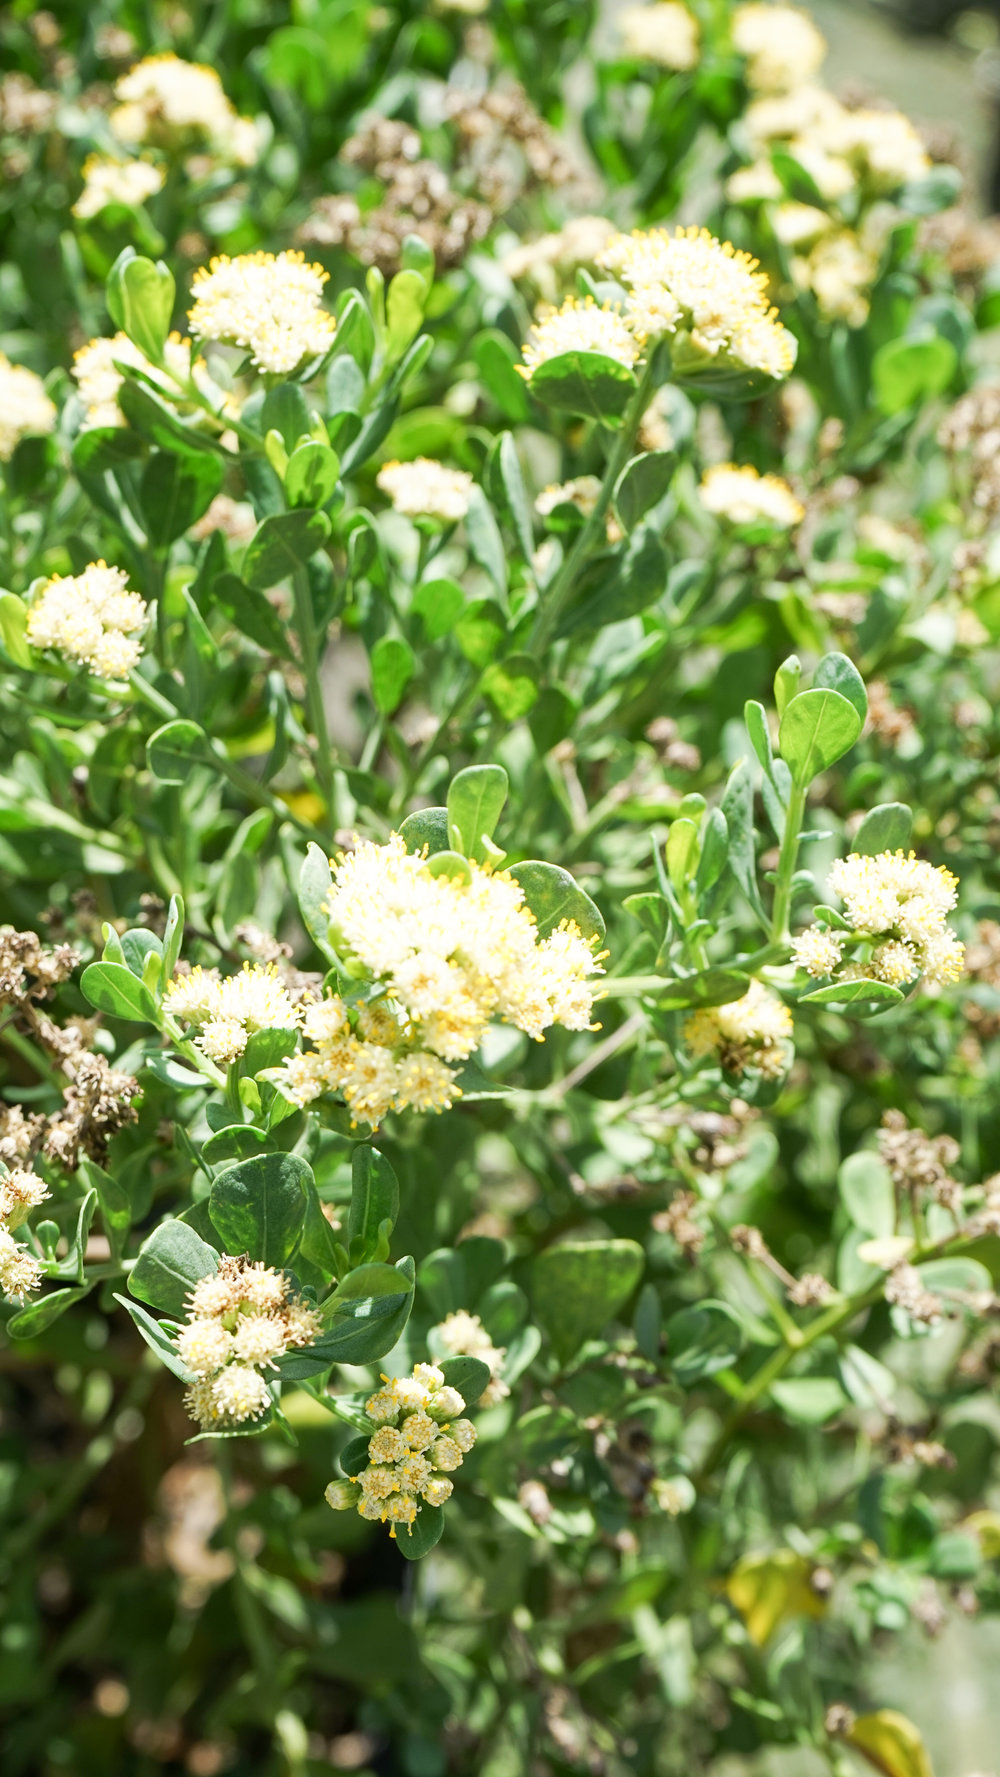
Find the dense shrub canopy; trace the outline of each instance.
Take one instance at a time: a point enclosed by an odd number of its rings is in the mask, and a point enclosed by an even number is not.
[[[5,1774],[388,1772],[702,1777],[789,1747],[807,1771],[931,1777],[935,1723],[893,1708],[873,1654],[904,1628],[1000,1607],[995,1324],[1000,1257],[998,719],[1000,385],[990,375],[1000,242],[964,205],[955,150],[876,98],[823,84],[823,41],[808,15],[785,5],[653,0],[596,17],[588,0],[323,1],[142,8],[112,0],[91,10],[10,8],[0,17],[0,581],[0,1296],[0,1642]]]

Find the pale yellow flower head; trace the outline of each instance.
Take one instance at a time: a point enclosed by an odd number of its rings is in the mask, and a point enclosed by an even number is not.
[[[162,188],[164,177],[162,169],[145,160],[121,161],[97,155],[90,155],[83,165],[84,188],[73,206],[73,214],[83,221],[96,216],[108,205],[119,204],[135,210]]]
[[[367,1400],[365,1412],[375,1428],[368,1441],[367,1462],[347,1483],[333,1482],[324,1495],[334,1510],[357,1509],[362,1518],[389,1524],[393,1538],[398,1524],[412,1525],[423,1505],[443,1506],[454,1488],[441,1471],[455,1471],[475,1442],[475,1429],[468,1420],[456,1420],[445,1432],[441,1424],[463,1410],[465,1403],[437,1366],[418,1362],[409,1378],[383,1379],[384,1386]]]
[[[780,1077],[787,1062],[787,1043],[793,1028],[791,1013],[779,998],[757,980],[753,980],[746,994],[730,1004],[695,1012],[685,1022],[684,1033],[692,1053],[697,1056],[714,1055],[727,1072],[739,1075],[751,1067],[758,1069],[765,1077]]]
[[[246,166],[253,164],[259,153],[258,131],[252,120],[239,117],[225,94],[217,72],[207,65],[185,62],[170,51],[145,57],[117,81],[114,95],[119,102],[109,117],[112,132],[121,143],[134,147],[148,144],[178,152],[206,151],[219,159]]]
[[[37,591],[28,610],[26,633],[28,642],[36,648],[53,650],[71,662],[84,665],[99,676],[111,679],[126,678],[141,656],[140,632],[146,623],[147,605],[137,593],[128,590],[126,573],[99,560],[74,577],[54,576]]]
[[[615,237],[601,254],[599,264],[616,274],[629,291],[625,316],[642,337],[656,338],[675,335],[674,356],[682,348],[684,369],[696,369],[699,364],[761,372],[777,379],[787,375],[795,363],[795,338],[782,326],[767,299],[768,279],[751,256],[713,237],[707,230],[694,226],[673,231],[658,228]]]
[[[804,509],[784,479],[771,474],[761,475],[750,465],[719,464],[707,470],[698,488],[699,500],[707,511],[736,525],[766,522],[777,528],[792,529],[804,518]]]
[[[669,0],[652,0],[652,4],[627,6],[622,12],[618,21],[624,54],[655,63],[674,71],[688,71],[696,66],[699,58],[700,36],[698,21],[685,5]]]
[[[421,457],[408,462],[391,461],[384,464],[376,477],[376,485],[389,496],[396,511],[409,517],[426,516],[452,524],[464,518],[468,510],[471,492],[475,484],[471,474],[451,468],[435,460]]]
[[[580,298],[566,297],[561,307],[544,313],[533,325],[523,348],[524,364],[517,367],[527,381],[543,363],[571,352],[595,353],[608,357],[631,369],[641,354],[641,339],[625,317],[608,305],[599,306],[592,297]]]
[[[336,327],[335,318],[322,307],[323,287],[329,276],[321,266],[307,263],[302,252],[288,250],[277,255],[261,252],[236,257],[220,256],[196,272],[192,281],[193,305],[188,314],[192,333],[199,339],[243,348],[260,371],[288,376],[307,360],[324,355],[331,345]]]
[[[0,463],[9,461],[21,439],[32,436],[46,436],[54,431],[57,419],[57,409],[46,393],[41,378],[27,368],[13,364],[0,352]]]
[[[747,58],[746,75],[748,86],[759,92],[785,92],[807,83],[821,66],[826,52],[826,42],[806,12],[798,8],[782,4],[753,3],[740,5],[735,10],[732,21],[732,38],[735,49]]]

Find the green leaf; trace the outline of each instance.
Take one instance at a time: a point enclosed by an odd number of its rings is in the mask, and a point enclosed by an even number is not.
[[[0,645],[8,658],[14,665],[24,668],[31,668],[34,663],[33,652],[26,639],[27,608],[23,600],[12,592],[4,591],[0,593]]]
[[[468,859],[461,853],[446,849],[429,856],[425,867],[430,875],[446,877],[462,883],[469,883],[472,879],[472,870]]]
[[[465,520],[466,532],[471,554],[488,575],[502,596],[507,592],[507,572],[506,553],[494,513],[481,488],[475,486],[471,491]]]
[[[931,1761],[922,1737],[914,1725],[904,1716],[893,1710],[885,1709],[856,1717],[845,1735],[846,1742],[862,1755],[873,1768],[885,1777],[934,1777]]]
[[[214,455],[206,439],[198,433],[194,426],[181,421],[163,398],[157,395],[150,386],[137,380],[134,374],[126,374],[117,395],[117,403],[129,426],[159,448],[169,452],[180,446],[186,453],[203,452]]]
[[[594,352],[568,352],[549,359],[532,372],[528,385],[533,396],[546,406],[584,416],[606,423],[618,423],[637,389],[636,378],[631,370],[613,358]]]
[[[732,969],[712,968],[691,976],[675,979],[666,977],[656,991],[657,1004],[665,1010],[693,1007],[706,1008],[731,1003],[744,997],[749,989],[751,977],[742,971]]]
[[[699,827],[697,822],[686,818],[678,818],[670,824],[665,851],[668,874],[672,885],[679,891],[684,888],[695,866],[698,854]]]
[[[185,719],[176,719],[165,724],[152,734],[146,744],[147,763],[154,777],[163,783],[175,785],[185,783],[190,775],[192,767],[207,762],[209,751],[205,736],[198,724]]]
[[[83,1158],[81,1165],[88,1184],[96,1192],[106,1236],[112,1251],[112,1256],[116,1261],[121,1257],[132,1220],[132,1206],[129,1194],[124,1185],[105,1171],[91,1159]]]
[[[181,452],[175,451],[154,451],[143,470],[138,491],[138,502],[148,541],[154,550],[164,550],[202,516],[222,486],[225,468],[219,458],[206,452]]]
[[[48,1293],[17,1311],[6,1323],[5,1331],[14,1340],[27,1340],[42,1334],[71,1307],[89,1294],[92,1285],[87,1284],[82,1286],[65,1287]]]
[[[481,680],[481,690],[500,716],[510,723],[520,720],[534,707],[539,695],[539,668],[534,658],[525,654],[512,654],[502,661],[492,663],[486,667]]]
[[[454,580],[443,578],[420,583],[415,590],[411,606],[412,613],[420,618],[429,641],[437,641],[450,634],[465,606],[465,595],[461,586]]]
[[[759,919],[764,919],[757,880],[755,842],[753,819],[753,778],[749,761],[745,758],[738,761],[729,776],[720,806],[727,824],[727,858],[728,866],[738,886]]]
[[[428,285],[425,277],[421,271],[404,269],[395,275],[389,283],[386,299],[386,360],[388,364],[395,364],[420,331],[428,294]]]
[[[174,973],[181,951],[184,928],[184,903],[181,895],[171,894],[162,940],[163,976],[165,981],[170,979]]]
[[[731,1366],[741,1354],[744,1342],[743,1326],[737,1315],[722,1302],[710,1300],[679,1311],[668,1318],[665,1329],[670,1370],[681,1387],[687,1388]]]
[[[415,811],[406,817],[400,825],[398,831],[410,853],[416,853],[427,847],[429,856],[449,849],[448,813],[446,808],[430,807]]]
[[[480,1398],[489,1383],[492,1373],[490,1366],[480,1359],[468,1356],[458,1356],[444,1359],[439,1365],[449,1386],[456,1388],[468,1406],[474,1405]]]
[[[973,1295],[990,1292],[992,1288],[991,1274],[985,1265],[979,1261],[965,1256],[928,1260],[917,1267],[922,1282],[929,1291]]]
[[[457,1246],[437,1249],[421,1262],[419,1280],[421,1290],[429,1299],[439,1320],[459,1309],[478,1311],[481,1299],[499,1277],[506,1263],[506,1250],[503,1242],[484,1236],[472,1236],[460,1241]]]
[[[603,917],[593,901],[576,883],[570,873],[562,868],[542,861],[528,860],[512,866],[510,873],[521,885],[528,906],[536,920],[540,938],[546,937],[565,920],[575,922],[584,938],[604,942],[605,928]]]
[[[174,277],[162,260],[154,263],[147,258],[132,255],[126,259],[123,253],[115,263],[108,277],[107,298],[109,311],[116,323],[153,364],[161,364],[172,317],[175,294]]]
[[[285,381],[267,390],[257,421],[260,432],[264,435],[273,430],[279,434],[287,457],[292,456],[300,439],[310,437],[313,421],[308,402],[302,389],[298,384]]]
[[[155,1228],[143,1244],[128,1279],[129,1294],[151,1306],[176,1318],[184,1318],[188,1312],[188,1296],[201,1277],[216,1273],[220,1255],[187,1224],[169,1217]]]
[[[827,653],[820,661],[812,680],[813,689],[833,689],[853,705],[863,725],[868,713],[868,699],[863,679],[857,669],[846,655],[836,652]]]
[[[516,366],[518,360],[516,349],[507,336],[496,332],[480,334],[473,346],[473,355],[482,381],[506,420],[518,424],[523,423],[531,414],[525,381],[518,373]]]
[[[770,1394],[786,1417],[798,1423],[813,1425],[823,1424],[848,1406],[848,1398],[839,1383],[833,1378],[796,1378],[773,1382]]]
[[[798,1004],[835,1004],[854,1007],[859,1010],[867,1006],[877,1010],[900,1003],[905,995],[897,988],[881,981],[861,979],[832,983],[802,996]]]
[[[506,770],[500,765],[469,766],[455,775],[449,787],[447,797],[448,836],[451,846],[468,858],[483,864],[488,854],[482,840],[492,838],[507,799],[509,782]]]
[[[779,743],[782,756],[787,763],[797,786],[804,787],[846,753],[855,743],[861,732],[864,718],[852,703],[838,691],[822,688],[813,688],[795,695],[787,705],[781,722]]]
[[[329,916],[325,905],[332,891],[332,874],[329,860],[323,850],[314,842],[310,842],[299,876],[297,895],[299,908],[306,930],[319,950],[331,961],[336,959],[329,941]]]
[[[618,481],[614,497],[615,505],[624,528],[630,532],[649,509],[659,503],[670,489],[676,466],[676,458],[672,452],[651,452],[635,457],[626,467]]]
[[[370,1434],[366,1433],[351,1439],[339,1452],[337,1460],[345,1475],[352,1478],[367,1465]]]
[[[250,587],[236,575],[229,571],[216,576],[212,586],[212,598],[239,631],[266,652],[285,659],[291,658],[288,630],[277,612],[263,593]]]
[[[399,1213],[399,1186],[394,1172],[386,1157],[367,1144],[358,1144],[352,1154],[352,1194],[347,1233],[353,1263],[386,1256],[385,1252],[376,1254],[387,1223],[386,1235],[390,1235]]]
[[[534,545],[532,517],[515,443],[511,432],[503,432],[496,448],[496,465],[505,502],[525,561],[530,562]]]
[[[290,456],[284,478],[285,495],[292,508],[322,508],[332,498],[338,484],[340,472],[339,458],[331,448],[316,439],[299,445]]]
[[[280,1375],[287,1379],[301,1379],[335,1363],[366,1364],[386,1354],[397,1343],[409,1317],[413,1299],[413,1260],[403,1259],[394,1266],[379,1262],[359,1266],[344,1277],[322,1310],[326,1328],[316,1343],[299,1353],[290,1353],[277,1364]]]
[[[840,1166],[838,1174],[838,1188],[842,1202],[853,1225],[872,1236],[883,1238],[891,1236],[895,1230],[895,1194],[891,1175],[880,1155],[870,1150],[861,1150],[847,1157]]]
[[[912,827],[912,811],[906,804],[895,802],[877,805],[866,814],[851,843],[851,854],[874,856],[886,851],[906,850],[910,842]]]
[[[402,637],[383,635],[376,641],[371,654],[372,693],[376,708],[382,715],[390,715],[395,711],[402,699],[414,673],[416,662],[412,648]]]
[[[655,1364],[659,1363],[662,1331],[662,1318],[660,1298],[655,1285],[648,1281],[639,1292],[633,1324],[637,1347],[648,1362]]]
[[[320,549],[330,533],[330,520],[324,512],[301,509],[265,518],[247,548],[242,565],[243,577],[252,588],[265,591],[281,583],[307,562],[310,556]]]
[[[958,355],[952,342],[939,335],[922,340],[890,339],[877,350],[872,361],[872,384],[876,403],[882,413],[890,415],[914,408],[944,392],[952,381],[958,365]]]
[[[484,669],[502,652],[507,632],[507,621],[501,608],[493,600],[476,600],[467,604],[454,628],[455,641],[465,658],[476,667]]]
[[[420,1560],[441,1540],[444,1528],[444,1512],[442,1507],[433,1507],[425,1503],[420,1506],[418,1514],[412,1525],[398,1527],[395,1540],[399,1552],[408,1560]]]
[[[155,1001],[145,986],[122,964],[98,962],[88,966],[81,976],[80,987],[87,1000],[99,1010],[110,1015],[144,1023],[158,1024],[158,1011]]]
[[[136,1303],[119,1294],[115,1294],[114,1299],[127,1311],[145,1342],[156,1354],[171,1373],[187,1384],[192,1380],[191,1375],[178,1357],[172,1336],[165,1327]]]
[[[306,1192],[314,1179],[308,1164],[293,1154],[277,1153],[250,1158],[216,1176],[211,1188],[208,1209],[213,1223],[231,1254],[249,1253],[252,1259],[281,1270],[291,1258],[301,1237],[306,1211]]]
[[[568,1242],[546,1248],[532,1263],[532,1294],[536,1318],[548,1334],[560,1362],[566,1365],[587,1337],[596,1338],[627,1301],[640,1279],[644,1262],[643,1249],[632,1240],[603,1240],[591,1242]]]

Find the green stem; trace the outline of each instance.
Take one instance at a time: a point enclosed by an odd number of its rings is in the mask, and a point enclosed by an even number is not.
[[[800,1333],[796,1343],[785,1342],[766,1361],[751,1379],[737,1404],[724,1423],[698,1474],[698,1480],[704,1482],[718,1465],[734,1436],[752,1409],[784,1372],[793,1359],[827,1335],[835,1333],[883,1296],[886,1277],[881,1275],[875,1282],[844,1300],[832,1304]],[[959,1251],[973,1239],[969,1236],[949,1236],[942,1240],[918,1247],[908,1256],[907,1263],[916,1266],[933,1257]]]
[[[256,806],[269,810],[277,820],[290,822],[306,837],[323,842],[323,835],[311,823],[303,821],[283,802],[229,757],[221,743],[198,722],[194,721],[214,764],[242,795]],[[176,705],[154,687],[141,675],[134,671],[128,677],[135,695],[165,721],[176,720],[182,716]]]
[[[770,934],[772,942],[787,943],[789,936],[789,920],[792,896],[792,880],[795,872],[806,801],[806,788],[793,783],[787,808],[774,896]]]
[[[316,745],[315,769],[330,825],[336,826],[336,802],[335,771],[320,677],[321,653],[314,617],[311,594],[306,569],[298,568],[293,575],[293,590],[296,626],[301,652],[301,660],[306,686],[306,709],[309,723]]]
[[[652,363],[651,359],[645,366],[637,388],[626,410],[605,474],[600,494],[594,509],[581,529],[575,542],[550,584],[540,594],[539,612],[528,647],[529,652],[537,655],[551,640],[564,609],[576,586],[582,564],[595,543],[605,533],[605,520],[619,476],[633,454],[639,427],[653,390]]]

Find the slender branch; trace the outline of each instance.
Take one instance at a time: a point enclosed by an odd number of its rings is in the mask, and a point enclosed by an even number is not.
[[[307,572],[304,568],[297,568],[292,579],[296,626],[306,687],[306,707],[309,723],[316,745],[315,768],[330,824],[336,827],[336,779],[320,675],[321,657]]]
[[[576,584],[583,563],[598,538],[604,535],[606,515],[611,503],[618,477],[633,454],[639,427],[653,390],[652,359],[645,366],[637,388],[626,410],[595,506],[558,571],[540,595],[539,609],[528,651],[537,655],[550,641]]]
[[[806,788],[793,784],[787,808],[774,896],[770,934],[771,942],[787,943],[789,936],[789,917],[791,909],[792,885],[797,860],[806,801]]]

